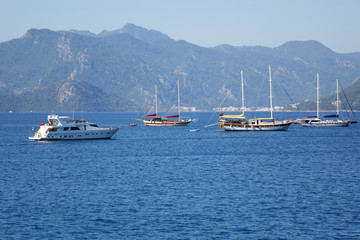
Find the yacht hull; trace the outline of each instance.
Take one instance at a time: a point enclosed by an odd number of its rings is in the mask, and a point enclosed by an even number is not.
[[[41,141],[62,140],[80,140],[101,139],[109,139],[120,129],[118,128],[108,128],[110,129],[92,130],[76,131],[76,133],[60,132],[50,132],[47,134],[35,133],[33,137],[29,137],[29,139],[37,141]]]
[[[348,127],[350,122],[319,122],[313,123],[309,122],[311,123],[298,123],[301,125],[305,127]]]
[[[186,126],[192,121],[190,120],[165,120],[161,121],[147,120],[143,120],[143,122],[145,126],[156,127],[162,127],[179,126]]]
[[[223,128],[224,128],[225,131],[287,131],[290,126],[293,123],[285,123],[287,124],[261,125],[251,125],[247,124],[243,125],[239,124],[224,124]]]

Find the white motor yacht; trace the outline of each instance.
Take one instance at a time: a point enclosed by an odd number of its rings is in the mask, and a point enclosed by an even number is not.
[[[35,132],[34,136],[28,138],[35,141],[45,140],[69,140],[92,139],[108,139],[112,137],[121,127],[108,127],[110,128],[99,127],[97,124],[88,122],[84,120],[71,120],[70,117],[64,116],[53,115],[48,115],[48,123],[41,122],[39,129],[37,131],[33,130]]]

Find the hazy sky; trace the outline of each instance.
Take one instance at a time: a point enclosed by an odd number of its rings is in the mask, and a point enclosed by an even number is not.
[[[30,28],[47,28],[53,30],[88,30],[96,34],[104,30],[113,30],[121,28],[127,23],[133,23],[144,28],[157,30],[176,40],[185,40],[200,46],[209,47],[221,44],[229,44],[237,46],[254,46],[258,45],[272,47],[276,47],[288,41],[297,40],[317,40],[333,50],[340,53],[353,52],[360,52],[360,0],[217,0],[77,0],[0,0],[0,42],[20,37]]]

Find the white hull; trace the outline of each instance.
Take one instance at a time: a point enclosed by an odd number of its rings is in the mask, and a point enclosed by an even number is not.
[[[76,133],[62,132],[54,132],[50,132],[47,134],[35,133],[35,135],[31,137],[29,137],[29,139],[38,141],[49,140],[77,140],[98,139],[108,139],[112,137],[119,129],[120,128],[108,128],[110,129],[92,130],[76,131]]]
[[[180,126],[185,126],[189,124],[192,120],[165,120],[161,121],[147,120],[143,120],[143,122],[145,126],[158,127],[163,127]]]
[[[270,125],[246,125],[240,126],[229,124],[231,125],[224,125],[224,130],[229,131],[287,131],[291,124],[292,123],[286,123],[288,124]]]
[[[346,121],[333,122],[331,121],[323,121],[321,122],[317,122],[311,123],[313,122],[308,123],[304,123],[300,122],[299,124],[305,127],[348,127],[348,126],[350,122]]]

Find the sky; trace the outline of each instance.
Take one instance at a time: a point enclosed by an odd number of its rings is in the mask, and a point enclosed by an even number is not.
[[[114,30],[122,28],[126,23],[132,23],[147,29],[157,30],[176,40],[184,40],[203,47],[212,47],[223,44],[228,44],[236,46],[256,46],[277,47],[289,41],[298,40],[316,40],[338,53],[360,52],[360,0],[0,0],[0,42],[2,42],[21,37],[31,28],[57,30],[88,30],[96,34],[104,30]]]

